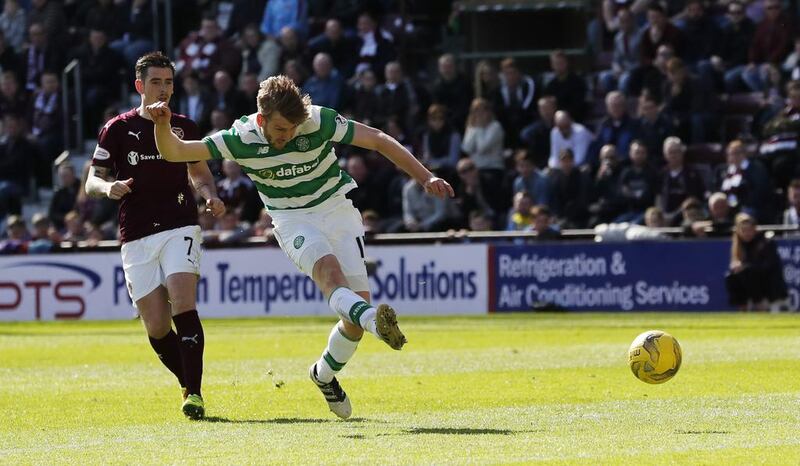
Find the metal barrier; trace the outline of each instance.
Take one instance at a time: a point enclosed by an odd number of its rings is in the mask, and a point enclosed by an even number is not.
[[[62,72],[62,99],[64,130],[64,147],[68,149],[76,149],[79,151],[84,151],[83,115],[81,77],[81,67],[80,63],[77,59],[73,59],[70,63],[66,65]],[[70,130],[70,126],[74,123],[75,127],[75,144],[71,145],[69,136]],[[75,103],[74,114],[70,114],[70,96],[74,96]],[[74,90],[70,92],[69,81],[70,76],[72,74]]]

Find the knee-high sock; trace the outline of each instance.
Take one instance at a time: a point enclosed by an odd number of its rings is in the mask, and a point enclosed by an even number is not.
[[[329,300],[329,305],[334,312],[344,319],[378,336],[375,323],[376,313],[376,309],[368,303],[360,296],[348,288],[343,287],[339,287],[331,293]]]
[[[172,318],[176,327],[182,363],[183,363],[185,385],[189,394],[201,395],[201,388],[203,365],[204,337],[203,329],[196,309],[176,315]]]
[[[326,383],[330,382],[337,373],[341,370],[354,354],[356,350],[360,340],[353,340],[343,334],[340,328],[340,324],[338,322],[333,328],[330,334],[327,347],[323,352],[321,358],[316,362],[317,374],[317,379],[322,382]]]
[[[171,328],[168,334],[159,340],[149,336],[150,344],[163,364],[177,377],[181,387],[185,387],[184,372],[179,345],[179,341],[176,333]]]

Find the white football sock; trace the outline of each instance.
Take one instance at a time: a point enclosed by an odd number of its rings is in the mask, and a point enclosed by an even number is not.
[[[339,327],[341,325],[337,322],[330,334],[327,347],[320,358],[316,363],[317,375],[317,379],[324,383],[329,383],[333,378],[345,365],[353,355],[356,350],[360,340],[352,340],[344,335]]]
[[[333,311],[346,320],[377,336],[376,323],[376,309],[368,303],[360,296],[348,288],[342,287],[338,287],[331,295],[329,299],[329,305]]]

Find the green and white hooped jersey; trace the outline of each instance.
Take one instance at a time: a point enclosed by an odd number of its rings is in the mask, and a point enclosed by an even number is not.
[[[354,123],[341,116],[333,109],[312,105],[309,109],[309,118],[297,128],[295,137],[281,150],[271,148],[256,121],[256,114],[244,116],[235,122],[230,129],[219,131],[202,139],[214,159],[229,159],[238,163],[254,183],[268,211],[314,208],[337,194],[342,195],[357,186],[354,180],[340,168],[332,145],[338,142],[349,144],[353,139]]]

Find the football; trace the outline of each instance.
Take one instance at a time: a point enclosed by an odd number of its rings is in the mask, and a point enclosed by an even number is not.
[[[661,384],[671,379],[678,371],[681,365],[682,355],[681,347],[676,339],[668,333],[657,330],[652,330],[643,333],[636,337],[629,349],[629,365],[633,373],[639,380],[651,384]]]

